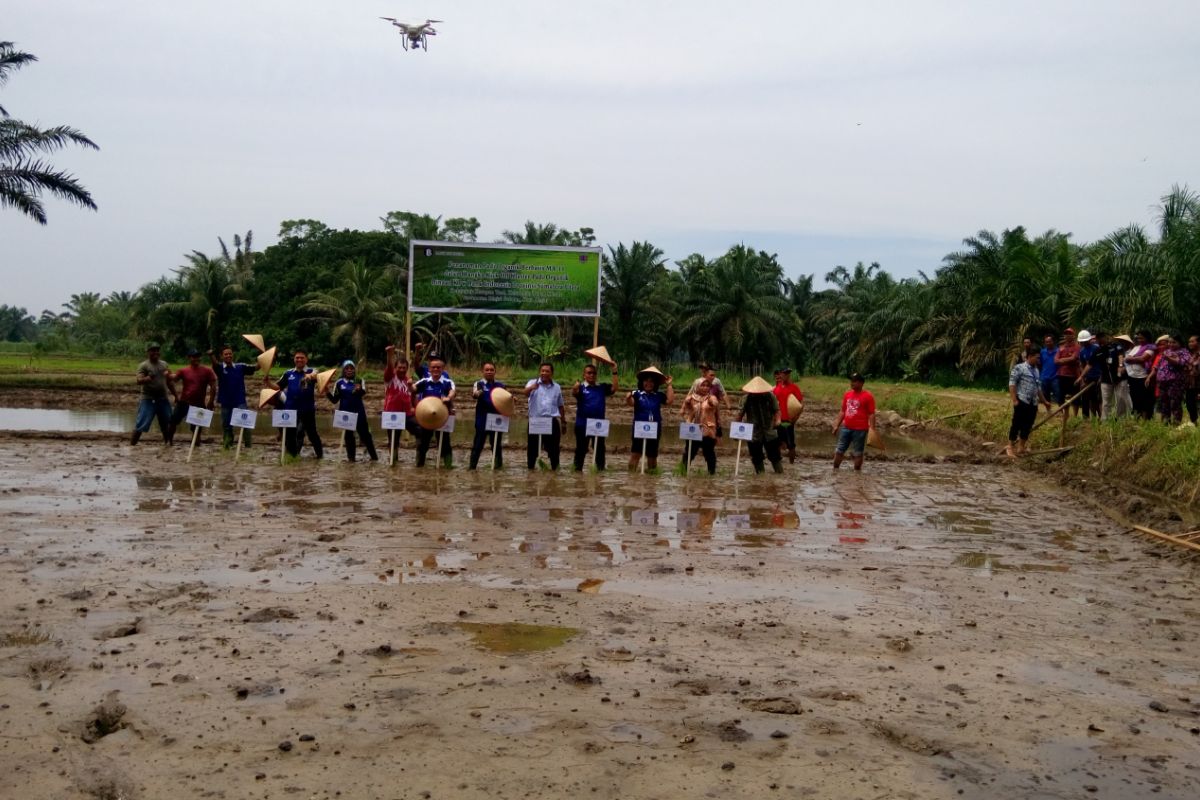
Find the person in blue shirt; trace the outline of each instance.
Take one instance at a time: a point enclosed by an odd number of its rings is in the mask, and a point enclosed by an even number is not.
[[[422,378],[415,383],[412,390],[414,406],[427,397],[438,397],[445,401],[450,410],[450,415],[454,414],[452,403],[456,394],[455,384],[444,372],[444,360],[439,356],[431,354],[429,360],[429,376]],[[416,453],[416,467],[423,467],[426,461],[428,450],[435,432],[418,426],[416,433],[417,444]],[[452,451],[449,433],[441,433],[439,455],[447,469],[452,466]]]
[[[476,399],[475,430],[469,461],[469,469],[476,469],[485,444],[490,448],[494,448],[496,453],[496,468],[503,467],[503,453],[502,434],[498,432],[487,432],[486,427],[486,419],[489,414],[493,415],[499,413],[492,402],[490,395],[493,388],[504,388],[505,384],[496,380],[496,366],[493,362],[485,361],[482,366],[483,377],[472,386],[472,397]]]
[[[298,425],[294,428],[284,428],[285,448],[292,457],[299,457],[306,435],[312,444],[317,459],[323,458],[323,445],[317,429],[315,403],[317,377],[313,369],[307,365],[308,360],[306,350],[297,350],[294,354],[294,367],[284,372],[277,383],[265,378],[265,384],[282,392],[277,404],[282,408],[296,412]]]
[[[614,362],[611,369],[612,383],[597,383],[597,367],[590,364],[584,367],[582,381],[575,383],[571,391],[577,402],[577,409],[574,429],[576,446],[574,458],[574,468],[576,472],[582,472],[588,449],[589,438],[586,433],[586,424],[589,419],[604,419],[606,412],[606,398],[619,391],[618,369]],[[605,437],[595,437],[595,465],[598,470],[604,470],[606,465],[605,444]]]
[[[1052,398],[1061,406],[1064,398],[1057,377],[1057,367],[1055,360],[1058,353],[1057,340],[1051,333],[1043,338],[1043,345],[1040,351],[1040,367],[1039,374],[1042,392],[1046,398]]]
[[[353,361],[345,360],[342,366],[342,377],[335,382],[331,390],[327,392],[328,399],[336,405],[338,411],[356,413],[356,432],[361,439],[370,459],[378,462],[378,457],[368,422],[363,398],[366,392],[364,383],[360,380],[356,380],[356,368]],[[356,461],[357,446],[355,432],[347,430],[344,433],[344,443],[348,460],[352,463]]]
[[[551,418],[551,433],[542,435],[532,434],[528,436],[527,447],[527,466],[530,471],[536,468],[539,451],[539,442],[547,454],[552,470],[557,470],[559,466],[561,431],[561,424],[565,417],[565,408],[561,387],[553,378],[553,365],[547,362],[540,364],[538,378],[530,380],[522,391],[528,399],[528,418]]]
[[[246,401],[245,376],[258,370],[257,364],[234,362],[234,352],[229,344],[223,346],[219,362],[212,349],[207,351],[218,380],[217,401],[220,406],[223,432],[223,445],[225,449],[232,448],[236,439],[232,419],[234,409],[247,409]],[[243,429],[243,447],[250,448],[252,442],[250,429]]]
[[[430,377],[430,364],[422,362],[423,354],[425,347],[424,343],[419,342],[414,346],[414,350],[411,360],[411,364],[415,365],[412,370],[416,375],[418,379]],[[448,379],[452,380],[450,373],[445,368],[445,364],[443,359],[441,375]],[[431,353],[429,360],[430,362],[439,357]]]
[[[638,373],[640,388],[631,391],[627,397],[626,404],[634,408],[633,425],[640,421],[652,421],[658,424],[656,437],[651,439],[639,439],[635,437],[632,441],[629,470],[637,470],[640,461],[644,444],[647,461],[646,466],[650,469],[656,469],[659,445],[662,435],[662,415],[661,411],[663,404],[673,405],[675,400],[672,377],[664,376],[656,367],[651,367]],[[665,383],[665,393],[661,388]]]

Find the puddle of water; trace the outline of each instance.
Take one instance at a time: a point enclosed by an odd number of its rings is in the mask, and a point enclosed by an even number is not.
[[[545,651],[558,647],[582,631],[576,628],[557,626],[535,625],[520,623],[482,623],[460,622],[456,626],[472,635],[474,644],[478,647],[492,652],[509,654]]]
[[[127,432],[132,430],[136,414],[134,405],[127,411],[94,411],[32,408],[0,408],[0,430],[62,432],[103,431],[108,432]]]

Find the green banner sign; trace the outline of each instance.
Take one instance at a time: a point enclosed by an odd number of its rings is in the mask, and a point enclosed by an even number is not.
[[[598,316],[600,307],[600,248],[594,248],[414,241],[410,245],[408,284],[408,306],[410,311]]]

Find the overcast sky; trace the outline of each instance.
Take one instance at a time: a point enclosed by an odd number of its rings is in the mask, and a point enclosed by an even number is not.
[[[90,188],[101,210],[93,214],[51,199],[45,228],[10,210],[0,211],[0,303],[56,310],[73,292],[131,290],[174,269],[192,249],[217,253],[217,238],[253,230],[258,248],[274,243],[280,220],[313,217],[331,226],[371,229],[389,209],[480,218],[484,241],[529,220],[595,228],[602,244],[649,239],[675,260],[697,251],[713,257],[738,241],[777,253],[789,274],[824,273],[837,265],[876,260],[898,276],[933,270],[967,235],[1023,224],[1035,233],[1054,227],[1087,242],[1133,221],[1153,227],[1157,200],[1176,182],[1200,188],[1200,4],[1194,0],[991,2],[530,2],[414,0],[59,0],[4,4],[0,37],[39,57],[0,89],[0,104],[24,122],[74,125],[99,143],[101,152],[65,151],[52,158]],[[397,32],[377,16],[444,19],[428,53],[403,51]]]

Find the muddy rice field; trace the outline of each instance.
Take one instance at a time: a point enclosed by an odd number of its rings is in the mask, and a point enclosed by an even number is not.
[[[526,472],[514,450],[505,471],[414,470],[409,449],[398,466],[307,460],[281,468],[270,444],[257,444],[235,465],[231,454],[203,446],[188,465],[183,447],[129,446],[118,435],[0,437],[0,796],[16,798],[680,798],[1194,798],[1200,795],[1200,616],[1196,567],[1156,551],[1077,498],[1103,488],[1059,485],[1044,475],[986,464],[869,461],[862,475],[805,457],[779,475],[701,476]]]

